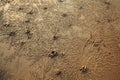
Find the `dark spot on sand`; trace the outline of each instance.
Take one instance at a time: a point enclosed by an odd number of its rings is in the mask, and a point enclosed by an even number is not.
[[[20,10],[20,11],[24,9],[23,7],[19,7],[18,10]]]
[[[43,10],[47,10],[49,8],[45,7],[44,6]]]
[[[65,17],[69,16],[65,13],[61,15],[63,16],[61,17]]]
[[[53,38],[53,40],[58,40],[59,36],[54,35]]]
[[[55,71],[57,72],[54,74],[58,76],[62,74],[62,71],[58,70],[59,71]]]
[[[58,56],[58,52],[54,51],[52,51],[48,56],[48,57],[53,58]]]
[[[11,32],[7,35],[11,36],[15,36],[16,34],[16,32]]]
[[[64,2],[64,0],[58,0],[58,2]]]
[[[109,5],[111,5],[111,3],[106,1],[105,0],[104,4]]]
[[[82,7],[81,5],[79,8],[80,10],[84,8]]]
[[[81,73],[87,73],[88,72],[88,68],[86,66],[82,66],[80,69]]]
[[[8,23],[6,23],[2,25],[7,28],[7,27],[11,27],[12,25]]]
[[[27,35],[28,39],[31,39],[32,38],[32,34],[30,30],[28,30],[24,33]]]
[[[24,23],[30,23],[30,20],[28,19],[24,21],[26,22]]]
[[[97,47],[100,45],[97,43],[96,43],[92,46]]]

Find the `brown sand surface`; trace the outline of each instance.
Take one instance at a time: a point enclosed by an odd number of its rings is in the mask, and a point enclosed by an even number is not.
[[[120,80],[120,0],[0,0],[0,80]]]

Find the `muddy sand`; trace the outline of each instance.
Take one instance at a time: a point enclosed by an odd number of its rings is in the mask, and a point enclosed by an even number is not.
[[[120,0],[0,0],[0,80],[120,80]]]

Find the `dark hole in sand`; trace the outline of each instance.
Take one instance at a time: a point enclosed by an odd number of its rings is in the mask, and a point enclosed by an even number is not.
[[[48,57],[53,58],[58,56],[58,52],[54,51],[52,51],[48,56]]]
[[[86,66],[82,66],[80,70],[82,74],[83,73],[87,73],[88,72],[88,68]]]
[[[54,35],[53,38],[53,40],[58,40],[59,36]]]
[[[49,8],[45,7],[44,6],[43,10],[47,10]]]
[[[63,16],[61,17],[65,17],[69,16],[65,13],[61,15]]]
[[[62,71],[58,70],[60,71],[56,71],[55,75],[58,76],[62,74]]]
[[[11,32],[7,35],[11,36],[15,36],[16,34],[16,32]]]
[[[19,7],[18,10],[20,10],[20,11],[24,9],[23,7]]]
[[[31,39],[32,38],[32,34],[30,30],[28,30],[24,33],[27,35],[28,39]]]

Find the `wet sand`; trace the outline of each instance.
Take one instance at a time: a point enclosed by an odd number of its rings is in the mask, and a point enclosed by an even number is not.
[[[120,0],[0,0],[0,80],[120,80]]]

